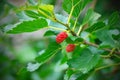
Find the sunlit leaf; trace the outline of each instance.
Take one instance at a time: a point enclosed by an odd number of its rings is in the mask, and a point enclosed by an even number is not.
[[[83,21],[82,25],[83,23],[83,25],[87,23],[90,25],[94,24],[96,21],[101,15],[95,12],[91,9],[89,9],[86,13],[84,18]]]
[[[91,0],[64,0],[63,3],[63,8],[69,15],[72,9],[73,8],[74,8],[73,13],[72,15],[76,17],[77,17],[84,8]]]
[[[26,10],[24,11],[26,15],[32,18],[37,18],[41,17],[41,15],[33,11],[29,10]]]
[[[30,32],[38,30],[43,28],[48,27],[47,21],[45,19],[39,18],[41,19],[37,19],[29,21],[24,21],[14,26],[11,30],[7,31],[7,33],[15,34],[19,33]]]
[[[48,47],[43,54],[42,54],[37,57],[36,58],[35,60],[40,63],[43,63],[47,61],[53,57],[60,49],[60,45],[54,42],[55,43],[50,43],[48,46]]]
[[[41,64],[39,63],[34,63],[36,64],[30,63],[28,63],[27,68],[28,71],[32,72],[36,70],[40,67]]]
[[[48,18],[46,15],[50,16],[51,17],[55,15],[53,15],[54,13],[54,6],[52,5],[40,5],[38,9],[40,15],[43,15]]]

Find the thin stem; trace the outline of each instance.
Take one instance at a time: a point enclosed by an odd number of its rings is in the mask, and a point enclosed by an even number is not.
[[[67,24],[69,24],[70,20],[71,19],[74,8],[74,5],[71,10],[70,14],[68,18]]]
[[[115,53],[114,56],[120,59],[120,56],[116,55]]]
[[[65,26],[70,32],[73,36],[77,36],[75,32],[70,29],[69,25],[62,22],[56,19],[55,20],[55,21]]]
[[[81,2],[81,0],[74,5],[73,4],[73,0],[72,1],[72,6],[69,17],[68,18],[67,24],[69,24],[71,18],[75,7]],[[73,28],[73,32],[74,31],[78,18],[77,18],[75,22],[75,24]]]
[[[88,25],[86,23],[81,25],[80,26],[80,27],[77,34],[78,35],[82,34],[81,33]]]
[[[67,31],[67,30],[55,27],[51,26],[47,27],[50,28],[57,30],[63,31]]]
[[[106,58],[107,58],[111,57],[116,48],[115,49],[114,47],[108,55],[101,55],[101,57]]]
[[[108,67],[120,65],[120,63],[114,63],[116,64],[111,64],[109,65],[96,68],[95,71],[97,71]]]
[[[68,28],[69,26],[66,24],[62,22],[55,18],[55,21],[63,25]]]
[[[55,21],[54,18],[53,18],[49,16],[45,13],[42,11],[38,9],[38,12],[42,14],[49,19],[53,21]]]
[[[115,50],[117,48],[113,48],[110,53],[109,56],[111,56]]]
[[[83,44],[84,44],[96,47],[97,49],[99,46],[97,44],[88,42],[84,40]]]
[[[78,20],[78,18],[76,18],[74,25],[72,30],[74,31]]]
[[[80,25],[80,27],[77,33],[77,35],[78,37],[82,29],[83,25]]]

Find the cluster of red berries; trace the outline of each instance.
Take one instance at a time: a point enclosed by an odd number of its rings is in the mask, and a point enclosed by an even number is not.
[[[56,37],[56,42],[60,44],[61,43],[68,37],[68,34],[66,32],[63,32],[59,33]],[[66,48],[66,52],[71,52],[75,49],[75,45],[73,44],[68,44]]]

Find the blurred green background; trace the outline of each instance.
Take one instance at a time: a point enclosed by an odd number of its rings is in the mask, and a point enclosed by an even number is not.
[[[21,18],[21,20],[26,18],[21,16],[20,14],[16,14],[14,11],[14,9],[18,7],[26,4],[28,2],[25,0],[0,0],[0,80],[63,80],[63,73],[65,73],[65,71],[61,69],[65,67],[63,66],[56,65],[58,64],[58,60],[61,56],[59,53],[51,60],[45,64],[43,65],[37,70],[33,72],[30,72],[26,70],[27,65],[29,62],[33,62],[29,64],[35,63],[34,59],[38,54],[42,50],[46,48],[49,42],[53,40],[52,38],[43,37],[45,30],[42,30],[29,33],[17,34],[12,35],[5,34],[3,28],[5,28],[6,25],[9,25],[6,29],[9,28],[10,25],[15,23]],[[103,19],[108,17],[115,11],[120,11],[120,0],[93,0],[94,2],[95,3],[89,6],[93,6],[95,11],[103,15],[101,19]],[[42,0],[42,3],[45,4],[51,4],[55,6],[55,12],[60,13],[64,13],[66,12],[62,11],[61,6],[62,0]],[[98,75],[96,74],[98,78],[94,80],[101,80],[100,77],[100,76],[105,75],[101,73]],[[120,73],[112,79],[117,80],[118,80],[117,78],[120,74]],[[56,72],[56,68],[60,70],[58,70]],[[107,76],[105,80],[109,79],[107,78]],[[33,0],[29,0],[27,1],[31,1]],[[37,0],[34,1],[37,2]]]

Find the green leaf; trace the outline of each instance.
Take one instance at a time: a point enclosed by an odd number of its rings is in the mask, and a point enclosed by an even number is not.
[[[69,36],[67,39],[66,37],[66,42],[69,43],[74,43],[74,42]]]
[[[49,16],[52,17],[50,16],[55,16],[53,15],[54,13],[54,6],[52,5],[40,5],[38,9],[40,15],[44,15],[45,17]],[[47,15],[48,16],[46,16],[46,15]]]
[[[24,11],[20,11],[16,13],[16,14],[20,21],[24,21],[33,20],[28,16],[26,15]]]
[[[62,5],[64,10],[69,14],[70,14],[72,8],[74,8],[72,16],[73,15],[74,17],[78,17],[78,16],[80,13],[84,8],[91,0],[64,0]]]
[[[99,61],[100,60],[100,56],[98,54],[94,54],[88,49],[83,49],[82,53],[81,51],[81,56],[77,57],[74,58],[69,60],[68,63],[69,67],[72,68],[73,68],[82,72],[82,73],[86,73],[90,71],[90,70],[94,68]]]
[[[32,18],[39,18],[41,15],[33,11],[29,10],[26,10],[24,11],[26,15]]]
[[[95,32],[95,31],[104,27],[105,27],[105,23],[101,22],[98,22],[94,24],[90,27],[86,29],[86,31],[91,32]]]
[[[63,54],[63,56],[60,62],[61,65],[66,63],[68,58],[66,57],[68,56]]]
[[[55,31],[49,30],[45,32],[44,36],[50,36],[58,34],[55,32]]]
[[[116,45],[114,39],[112,38],[112,34],[109,32],[110,31],[104,28],[101,29],[96,31],[96,35],[99,40],[103,42],[102,43],[101,45],[107,45],[108,47],[108,45],[112,47],[116,47],[114,46]]]
[[[42,9],[49,12],[49,13],[53,13],[54,10],[54,6],[52,5],[41,5],[40,4],[39,9]]]
[[[39,68],[41,64],[39,63],[28,63],[27,66],[27,71],[33,72],[34,71],[38,69]]]
[[[36,61],[40,63],[43,63],[47,61],[53,57],[60,49],[60,45],[55,42],[54,43],[50,43],[48,46],[48,47],[43,54],[42,54],[35,58]]]
[[[88,76],[89,78],[90,73],[83,74],[79,71],[73,71],[72,69],[68,69],[66,72],[65,77],[64,75],[64,80],[87,80]]]
[[[69,69],[66,71],[65,77],[64,75],[64,80],[69,80],[71,75],[75,72],[74,71]]]
[[[16,27],[14,27],[10,30],[6,33],[10,33],[14,34],[19,33],[30,32],[34,31],[47,27],[48,25],[47,21],[45,19],[39,18],[41,19],[37,19],[29,21],[24,21],[16,25],[14,26]]]
[[[115,25],[119,20],[120,17],[118,12],[114,12],[109,18],[108,24],[111,26]]]
[[[90,25],[94,24],[96,21],[101,15],[95,12],[91,9],[89,9],[86,13],[84,19],[83,18],[83,23],[81,24],[85,25],[87,23]]]
[[[76,40],[75,38],[75,43],[83,42],[85,40],[82,38],[77,38]]]
[[[80,56],[82,49],[83,48],[79,46],[81,45],[76,45],[75,49],[72,54],[74,55],[71,57],[75,57]]]

